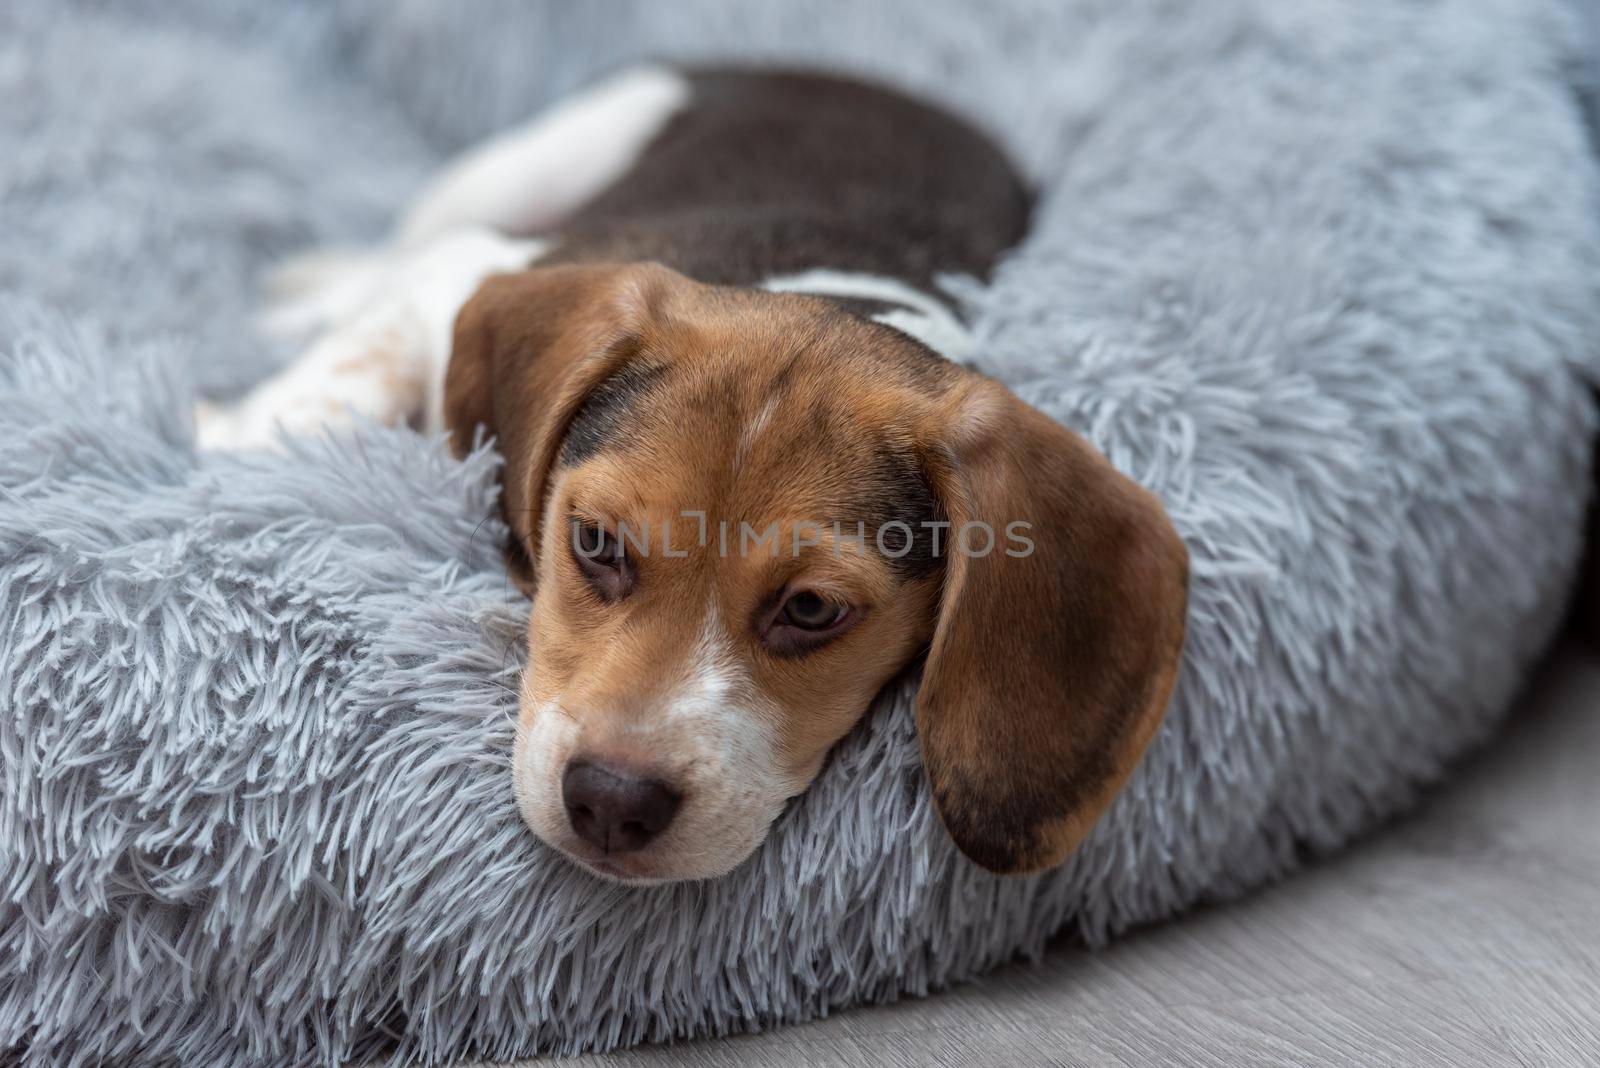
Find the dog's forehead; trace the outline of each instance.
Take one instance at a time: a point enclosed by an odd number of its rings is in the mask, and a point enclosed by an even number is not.
[[[740,552],[763,534],[777,522],[785,547],[809,537],[831,547],[839,537],[865,538],[869,555],[880,555],[899,579],[923,579],[937,567],[932,527],[943,515],[922,469],[914,427],[926,403],[915,381],[830,351],[804,348],[787,352],[712,353],[709,358],[667,360],[649,352],[594,394],[598,399],[569,432],[569,451],[585,469],[586,502],[597,512],[621,519],[674,522],[683,543],[686,514],[694,513],[697,539],[724,554]]]
[[[902,449],[924,405],[954,369],[903,334],[819,301],[763,293],[654,330],[630,360],[592,390],[568,424],[559,458],[564,466],[578,464],[603,451],[626,453],[654,469],[687,465],[728,492],[738,484],[764,485],[784,481],[785,472],[798,472],[807,485],[858,473]]]
[[[624,365],[592,390],[567,427],[560,454],[561,467],[582,469],[580,503],[604,519],[674,523],[681,531],[688,512],[712,532],[718,552],[740,551],[744,523],[761,535],[776,521],[789,539],[799,525],[816,525],[825,544],[829,535],[869,539],[868,556],[879,556],[898,580],[922,579],[936,571],[939,506],[923,470],[920,437],[964,373],[908,336],[823,300],[786,294],[712,294],[655,321]]]

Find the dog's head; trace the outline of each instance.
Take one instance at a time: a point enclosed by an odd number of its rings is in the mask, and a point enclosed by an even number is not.
[[[959,848],[989,870],[1018,873],[1057,864],[1085,834],[1132,770],[1163,715],[1177,669],[1185,617],[1187,556],[1159,505],[1078,438],[989,380],[939,360],[906,335],[814,298],[703,286],[655,264],[550,266],[490,279],[459,314],[446,390],[446,416],[461,443],[481,424],[495,433],[506,459],[503,505],[513,534],[512,569],[534,597],[513,777],[523,818],[548,843],[603,875],[637,883],[725,874],[754,850],[789,798],[803,791],[883,686],[927,650],[917,709],[923,755],[940,815]]]

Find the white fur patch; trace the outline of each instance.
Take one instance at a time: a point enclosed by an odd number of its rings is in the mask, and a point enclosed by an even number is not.
[[[713,600],[691,656],[686,680],[666,704],[665,721],[670,726],[687,726],[699,735],[696,744],[705,749],[715,748],[725,774],[735,775],[745,787],[759,790],[775,784],[778,768],[772,721],[759,710],[746,707],[746,702],[754,697],[755,687],[729,647]]]
[[[370,304],[391,281],[396,268],[422,249],[460,230],[485,230],[522,233],[550,229],[622,176],[668,120],[688,102],[691,86],[680,73],[662,66],[638,66],[622,72],[560,102],[532,120],[484,142],[458,157],[419,194],[403,215],[391,243],[382,247],[317,249],[288,260],[268,276],[269,309],[260,317],[264,330],[281,339],[300,342],[329,327],[346,324]]]
[[[650,141],[690,98],[690,84],[679,72],[660,66],[633,67],[563,100],[529,122],[486,141],[452,163],[411,206],[396,234],[402,245],[424,239],[453,227],[470,224],[523,232],[549,229],[623,175]]]
[[[952,363],[965,363],[970,357],[972,345],[970,332],[955,314],[941,301],[900,280],[880,275],[824,269],[813,269],[795,274],[766,280],[761,287],[770,291],[854,298],[889,302],[906,306],[873,316],[874,320],[906,333]]]
[[[233,408],[197,407],[197,441],[204,450],[272,447],[281,432],[302,433],[351,423],[356,416],[393,424],[420,414],[430,432],[443,429],[443,382],[451,351],[454,322],[459,310],[490,274],[522,269],[548,248],[547,242],[509,239],[484,229],[465,229],[442,236],[373,268],[367,291],[348,297],[359,309],[346,321],[323,335],[287,369],[260,385]]]

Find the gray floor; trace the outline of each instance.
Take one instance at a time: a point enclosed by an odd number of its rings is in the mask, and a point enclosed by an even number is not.
[[[652,1048],[563,1062],[570,1065],[925,1065],[929,1064],[1360,1065],[1600,1064],[1600,698],[1600,656],[1567,648],[1543,671],[1526,704],[1490,751],[1468,762],[1413,816],[1341,856],[1245,900],[1133,935],[1097,953],[1062,943],[1038,965],[1018,965],[926,1000],[845,1012],[821,1022],[749,1037]]]

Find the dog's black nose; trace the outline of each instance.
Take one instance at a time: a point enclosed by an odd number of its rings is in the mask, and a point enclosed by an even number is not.
[[[579,836],[608,853],[630,852],[642,848],[671,822],[679,806],[680,796],[658,780],[635,777],[588,761],[575,761],[569,764],[563,778],[563,801],[572,827]]]

